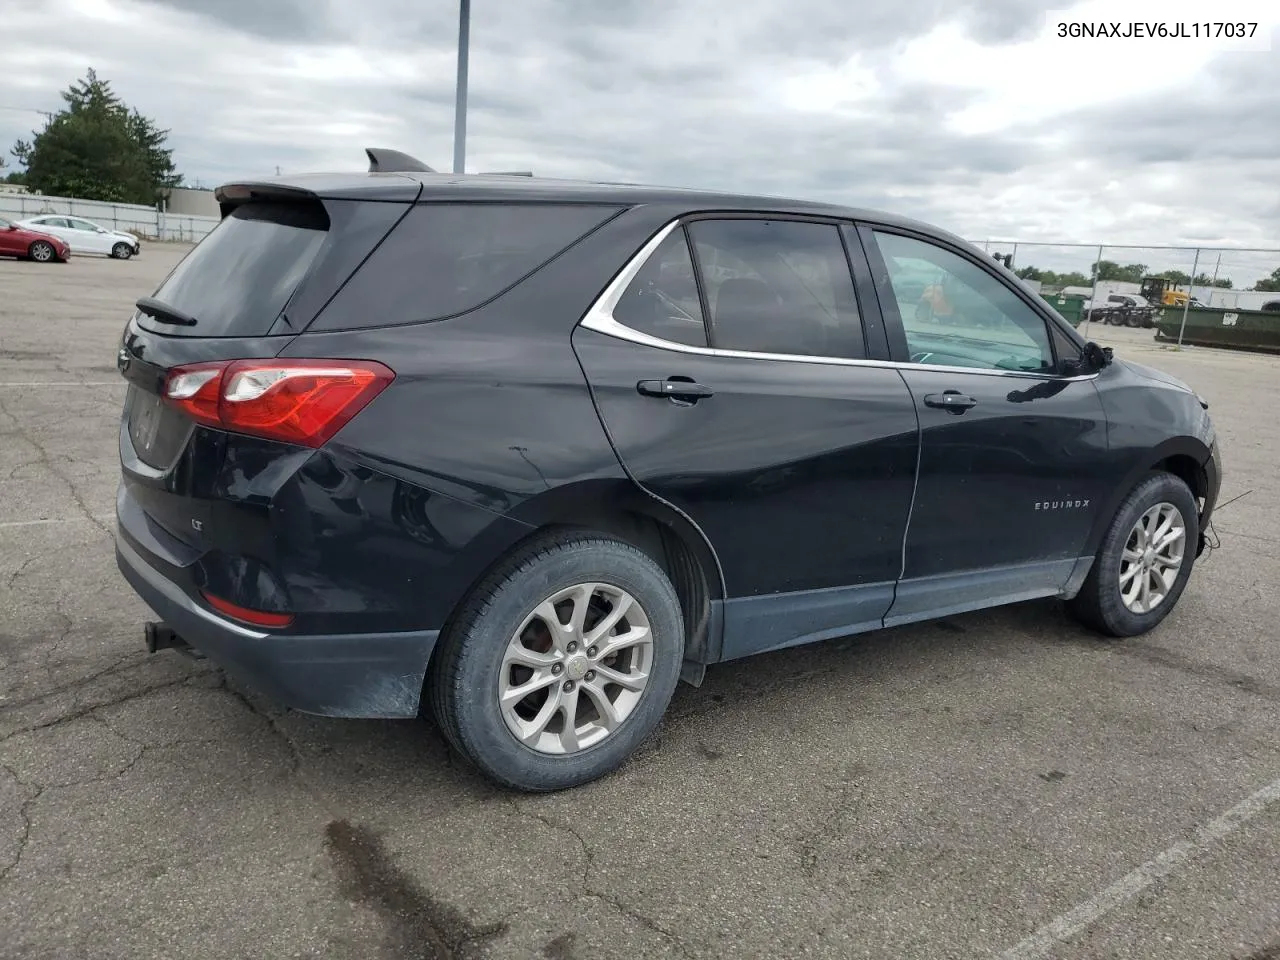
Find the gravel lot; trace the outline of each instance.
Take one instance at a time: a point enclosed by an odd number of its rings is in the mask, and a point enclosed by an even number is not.
[[[1055,603],[1035,603],[714,667],[702,689],[682,688],[658,737],[618,775],[570,793],[530,799],[499,793],[450,758],[430,724],[322,720],[279,710],[202,663],[142,651],[144,608],[118,576],[111,549],[121,387],[113,348],[136,296],[149,292],[184,251],[151,243],[130,263],[79,258],[61,267],[0,261],[0,957],[40,958],[837,957],[1280,958],[1280,598],[1280,493],[1275,359],[1200,349],[1162,350],[1147,332],[1094,327],[1102,342],[1190,381],[1213,405],[1228,473],[1217,528],[1223,547],[1203,559],[1179,608],[1154,635],[1118,645],[1097,640],[1066,620]]]

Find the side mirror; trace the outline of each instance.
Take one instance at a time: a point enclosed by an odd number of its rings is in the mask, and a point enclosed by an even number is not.
[[[1104,348],[1095,342],[1089,340],[1084,349],[1083,358],[1085,366],[1092,372],[1098,371],[1109,365],[1113,359],[1113,350],[1109,347]]]

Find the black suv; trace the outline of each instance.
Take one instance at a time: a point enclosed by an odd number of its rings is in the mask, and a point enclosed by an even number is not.
[[[680,678],[697,685],[709,663],[1030,598],[1062,597],[1087,625],[1117,637],[1149,631],[1169,613],[1186,586],[1220,487],[1219,453],[1205,403],[1183,383],[1088,343],[1005,268],[955,236],[897,217],[815,203],[505,175],[446,176],[376,159],[371,172],[231,183],[218,190],[223,219],[128,320],[117,362],[129,385],[119,437],[118,566],[161,620],[146,625],[148,646],[197,650],[285,705],[336,717],[414,717],[425,698],[450,742],[498,783],[540,791],[580,784],[618,767],[657,725]]]

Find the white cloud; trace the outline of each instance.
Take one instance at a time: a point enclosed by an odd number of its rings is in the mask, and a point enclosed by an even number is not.
[[[1161,243],[1189,240],[1280,248],[1280,205],[1274,198],[1275,155],[1280,147],[1280,63],[1274,53],[1246,52],[1241,41],[1059,38],[1058,22],[1201,22],[1206,17],[1261,23],[1252,45],[1272,45],[1280,10],[1273,0],[1225,0],[1211,13],[1187,0],[865,0],[855,7],[839,0],[702,0],[620,0],[588,5],[547,0],[491,1],[473,8],[468,160],[470,169],[529,168],[551,175],[624,179],[816,198],[893,209],[974,237]],[[36,110],[57,110],[60,90],[93,66],[124,99],[168,128],[180,170],[206,184],[237,176],[312,169],[362,169],[365,145],[396,146],[444,168],[451,159],[456,6],[407,0],[47,0],[5,11],[6,69],[0,76],[0,140],[6,146],[41,122]]]

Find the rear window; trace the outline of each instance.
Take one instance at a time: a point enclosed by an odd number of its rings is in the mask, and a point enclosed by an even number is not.
[[[618,208],[598,205],[542,203],[428,203],[416,205],[308,329],[315,331],[393,325],[443,319],[468,312],[510,289],[616,213]]]
[[[253,337],[267,334],[310,267],[326,237],[329,224],[324,208],[318,203],[249,203],[235,209],[180,263],[154,294],[155,299],[197,319],[193,327],[168,324],[139,313],[138,324],[145,328],[165,335],[199,337]]]

